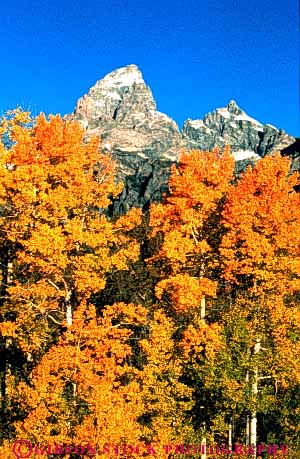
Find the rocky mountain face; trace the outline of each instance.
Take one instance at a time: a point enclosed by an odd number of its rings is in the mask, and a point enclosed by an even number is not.
[[[294,138],[282,131],[269,124],[263,125],[249,116],[238,106],[234,100],[231,100],[225,108],[218,108],[214,111],[205,115],[204,120],[192,120],[188,119],[184,124],[183,131],[183,136],[189,140],[189,145],[195,148],[199,148],[199,144],[203,150],[210,150],[216,145],[223,147],[227,144],[231,144],[231,149],[237,160],[243,159],[252,155],[262,157],[275,151],[281,150],[293,142]]]
[[[294,143],[291,144],[280,151],[283,156],[287,156],[292,159],[292,171],[300,171],[300,138],[297,138]],[[299,189],[300,191],[300,186]]]
[[[156,104],[150,88],[146,84],[138,67],[134,65],[129,66],[113,71],[95,84],[88,93],[78,100],[74,113],[66,118],[80,121],[87,131],[87,137],[95,134],[100,136],[102,143],[102,150],[111,153],[119,164],[119,177],[125,181],[125,187],[119,199],[114,204],[114,211],[123,213],[133,206],[140,206],[147,210],[150,202],[159,200],[163,191],[166,191],[171,164],[177,161],[181,151],[187,149],[211,150],[215,146],[223,147],[229,143],[237,162],[237,169],[241,169],[246,164],[276,151],[285,149],[295,142],[295,138],[270,125],[263,125],[249,116],[232,100],[223,108],[219,108],[208,114],[201,120],[186,120],[181,132],[174,119],[156,110]]]

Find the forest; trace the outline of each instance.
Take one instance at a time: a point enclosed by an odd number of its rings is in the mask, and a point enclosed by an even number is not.
[[[154,457],[158,459],[185,458],[300,458],[300,177],[298,172],[290,173],[290,159],[279,154],[262,158],[236,177],[234,159],[228,146],[223,150],[183,152],[178,163],[172,165],[168,191],[160,203],[152,203],[147,212],[134,208],[124,215],[113,215],[109,206],[125,186],[117,179],[117,165],[110,156],[101,154],[101,142],[97,137],[85,140],[85,130],[76,122],[67,121],[58,116],[33,116],[17,108],[2,117],[0,127],[0,282],[0,458],[38,457],[43,459],[120,458]]]

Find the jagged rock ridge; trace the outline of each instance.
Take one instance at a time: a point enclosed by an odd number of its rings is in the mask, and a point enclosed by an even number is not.
[[[249,116],[238,106],[234,100],[231,100],[225,108],[218,108],[205,116],[203,120],[188,120],[184,123],[183,132],[183,137],[188,138],[190,147],[199,148],[200,144],[203,150],[210,150],[217,145],[223,148],[226,144],[230,144],[231,149],[237,160],[242,160],[250,156],[258,158],[282,149],[291,144],[295,140],[291,136],[269,124],[264,125]]]
[[[284,132],[270,125],[263,125],[249,116],[232,100],[226,107],[217,109],[209,113],[201,120],[187,120],[184,124],[182,132],[170,117],[156,110],[156,104],[150,88],[146,84],[140,71],[136,65],[130,65],[112,72],[96,83],[87,94],[80,98],[73,114],[67,118],[79,120],[87,130],[87,136],[96,134],[101,137],[103,150],[110,152],[119,164],[119,177],[126,181],[124,191],[114,206],[115,212],[123,212],[133,205],[147,208],[150,202],[160,199],[162,192],[166,190],[171,163],[177,160],[182,149],[196,149],[209,150],[216,146],[223,147],[229,143],[237,161],[243,162],[254,160],[287,147],[296,140]]]

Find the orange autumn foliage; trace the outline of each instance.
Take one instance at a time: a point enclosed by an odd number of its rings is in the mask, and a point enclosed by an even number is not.
[[[73,440],[80,445],[89,444],[97,447],[96,458],[107,457],[103,450],[105,444],[138,444],[141,432],[136,421],[143,411],[139,384],[134,377],[139,372],[127,363],[128,359],[132,352],[129,342],[133,333],[126,325],[136,326],[146,323],[146,311],[143,307],[119,303],[109,307],[104,312],[102,318],[97,318],[94,306],[82,303],[75,313],[72,326],[61,337],[58,343],[47,352],[32,373],[31,384],[20,383],[16,389],[15,404],[22,403],[29,413],[25,420],[15,424],[18,438],[27,438],[34,444],[48,444],[71,444]],[[118,319],[119,323],[115,326],[112,322]]]
[[[193,325],[189,325],[183,334],[183,337],[180,344],[185,359],[187,360],[191,357],[192,362],[199,361],[199,354],[206,358],[205,359],[211,363],[214,363],[220,349],[224,348],[224,344],[220,338],[222,331],[222,327],[218,324],[206,325],[208,324],[201,322],[197,329]]]
[[[10,264],[10,274],[2,272],[2,294],[5,309],[15,311],[17,315],[16,321],[1,325],[3,333],[12,335],[26,353],[41,347],[49,324],[66,322],[68,326],[72,323],[73,308],[105,287],[105,274],[115,269],[126,269],[129,261],[139,257],[139,244],[128,235],[140,220],[141,210],[134,209],[116,222],[106,216],[104,211],[111,202],[111,198],[118,195],[123,185],[115,183],[116,166],[112,160],[99,152],[99,140],[93,137],[88,143],[84,139],[84,131],[78,123],[66,122],[58,116],[50,116],[48,121],[42,113],[34,124],[28,114],[17,111],[2,123],[1,132],[9,136],[10,142],[9,148],[1,144],[0,184],[2,217],[0,223],[0,240],[6,260],[6,267]]]
[[[273,157],[265,157],[258,162],[253,169],[249,166],[236,185],[230,188],[223,214],[223,224],[228,229],[222,240],[221,253],[223,255],[224,277],[232,282],[239,283],[247,279],[251,284],[253,293],[265,292],[283,294],[288,294],[300,290],[300,234],[299,230],[300,220],[300,195],[293,189],[299,182],[299,173],[289,174],[290,162],[288,158],[283,158],[278,154]]]
[[[179,165],[173,165],[169,182],[170,190],[170,196],[166,197],[163,203],[151,206],[150,225],[153,229],[152,236],[159,234],[164,238],[159,251],[149,262],[157,265],[161,272],[161,281],[157,284],[156,291],[157,296],[160,300],[164,292],[169,292],[173,307],[178,312],[197,307],[202,297],[215,295],[217,283],[212,274],[217,262],[213,234],[217,224],[217,210],[233,178],[234,160],[227,147],[223,154],[216,150],[212,152],[191,151],[193,152],[181,154]]]

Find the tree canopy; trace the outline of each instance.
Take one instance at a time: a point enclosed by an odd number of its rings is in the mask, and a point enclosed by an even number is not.
[[[39,115],[35,120],[26,112],[15,110],[2,119],[0,129],[0,362],[1,457],[15,458],[12,446],[16,439],[26,439],[39,448],[40,457],[51,459],[55,453],[45,445],[90,445],[96,458],[116,455],[117,446],[122,457],[137,457],[148,448],[155,448],[157,458],[172,458],[177,453],[199,458],[202,444],[215,445],[286,443],[291,450],[299,448],[300,324],[300,197],[295,190],[299,184],[299,173],[290,174],[290,161],[278,155],[264,157],[236,178],[234,159],[228,146],[223,150],[184,152],[171,170],[169,190],[160,203],[153,203],[145,214],[134,208],[124,215],[111,215],[108,208],[124,186],[117,179],[117,165],[111,157],[102,154],[100,140],[96,138],[87,139],[81,125],[55,116]],[[64,449],[63,457],[73,459],[89,455]]]

